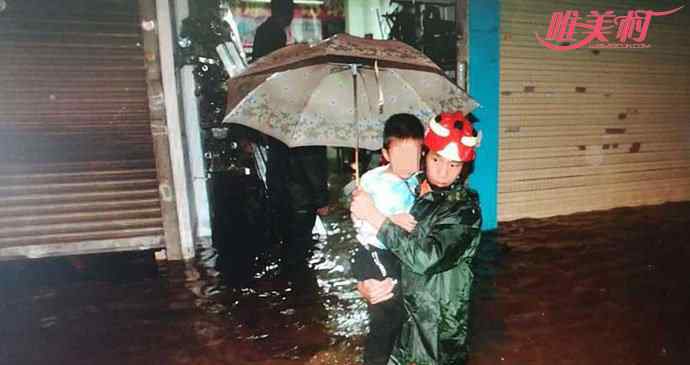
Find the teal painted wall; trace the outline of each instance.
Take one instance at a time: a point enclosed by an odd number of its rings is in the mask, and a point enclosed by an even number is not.
[[[468,1],[469,33],[469,39],[468,92],[482,105],[472,113],[477,119],[476,128],[482,131],[483,137],[480,148],[478,148],[474,171],[469,180],[470,186],[479,191],[483,220],[483,229],[488,230],[497,228],[497,202],[499,130],[499,84],[500,72],[499,63],[500,41],[499,35],[500,27],[500,2],[496,0],[483,0],[481,1]]]

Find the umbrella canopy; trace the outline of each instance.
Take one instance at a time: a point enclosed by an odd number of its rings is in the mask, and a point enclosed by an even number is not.
[[[286,47],[258,60],[237,77],[230,80],[226,117],[223,123],[235,123],[253,128],[280,140],[290,147],[320,145],[367,148],[373,150],[381,147],[383,123],[391,114],[402,113],[414,114],[424,121],[443,111],[462,111],[465,115],[478,105],[466,93],[446,78],[441,69],[419,51],[400,42],[371,40],[340,34],[313,46],[302,44]]]

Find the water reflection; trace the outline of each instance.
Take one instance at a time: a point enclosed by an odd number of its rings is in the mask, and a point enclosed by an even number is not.
[[[195,263],[155,263],[151,254],[144,252],[0,263],[0,364],[225,364],[240,365],[357,364],[366,323],[366,308],[355,292],[348,261],[355,244],[346,211],[337,211],[325,220],[329,239],[319,241],[307,269],[289,276],[281,275],[278,261],[270,250],[251,260],[253,269],[249,278],[239,281],[223,267],[220,252],[209,245],[200,246]],[[506,223],[499,235],[488,235],[474,266],[479,280],[474,317],[474,333],[471,365],[496,364],[602,364],[684,364],[689,356],[690,340],[686,325],[690,319],[690,290],[685,279],[690,276],[690,248],[685,239],[690,218],[690,202]]]
[[[324,219],[327,236],[321,236],[306,267],[301,271],[281,276],[277,250],[271,250],[251,259],[255,262],[252,280],[244,281],[239,287],[230,270],[226,272],[218,264],[218,251],[210,245],[200,246],[198,260],[186,270],[187,286],[196,296],[195,305],[209,314],[220,315],[233,322],[236,331],[235,340],[254,343],[259,352],[279,358],[306,360],[326,348],[341,347],[356,349],[367,326],[366,306],[355,291],[356,281],[349,276],[349,259],[355,246],[353,229],[349,221],[349,214],[344,210],[339,210]],[[355,360],[354,355],[341,359],[344,363],[351,363]],[[329,361],[336,361],[331,356]]]

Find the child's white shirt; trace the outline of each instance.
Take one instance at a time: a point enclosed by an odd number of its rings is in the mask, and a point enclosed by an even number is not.
[[[415,192],[418,182],[415,174],[407,179],[403,179],[396,175],[388,171],[390,165],[386,165],[372,169],[363,174],[360,180],[360,187],[371,196],[375,206],[381,213],[387,217],[397,214],[409,212],[415,200]],[[354,225],[357,233],[356,237],[359,242],[364,245],[370,245],[382,249],[387,249],[385,245],[376,237],[377,233],[373,226],[362,220],[354,219]]]

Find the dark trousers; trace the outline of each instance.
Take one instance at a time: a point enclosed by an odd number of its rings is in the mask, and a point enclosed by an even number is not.
[[[288,177],[285,189],[288,199],[288,208],[284,218],[280,223],[284,225],[284,233],[283,258],[286,265],[304,266],[311,250],[315,242],[312,238],[312,230],[315,223],[317,209],[328,205],[328,189],[327,185],[328,171],[326,148],[321,146],[291,148],[287,151]]]
[[[396,293],[394,297],[384,302],[368,306],[369,318],[370,316],[369,330],[365,342],[365,346],[363,359],[365,365],[386,365],[393,349],[393,347],[401,331],[405,315],[401,297]]]
[[[281,255],[283,260],[283,264],[288,270],[304,266],[311,250],[314,246],[315,241],[313,238],[312,231],[316,218],[316,208],[304,207],[300,209],[294,209],[289,212],[286,222],[287,224],[285,241],[281,249]]]
[[[395,286],[393,298],[381,303],[368,305],[369,321],[369,332],[365,340],[364,359],[364,365],[386,365],[397,339],[400,334],[405,315],[399,284]],[[370,279],[382,280],[384,277],[375,261],[374,257],[378,258],[379,263],[385,267],[386,277],[400,281],[400,262],[390,251],[373,248],[366,249],[360,246],[355,252],[352,262],[352,272],[358,281]]]
[[[289,180],[289,149],[282,143],[268,136],[264,136],[264,140],[269,148],[266,164],[267,164],[266,174],[271,223],[268,227],[275,242],[277,242],[286,238],[290,212],[290,204],[288,188]]]

